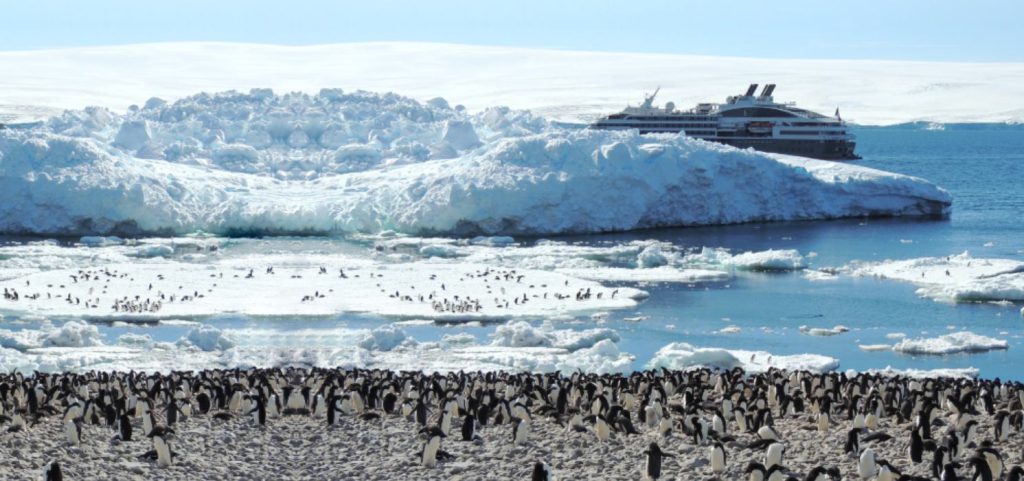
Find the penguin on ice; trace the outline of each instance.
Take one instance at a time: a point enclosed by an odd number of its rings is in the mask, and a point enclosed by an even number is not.
[[[441,440],[445,434],[437,427],[426,429],[420,431],[426,433],[427,437],[420,455],[422,465],[426,467],[436,467],[441,446]]]

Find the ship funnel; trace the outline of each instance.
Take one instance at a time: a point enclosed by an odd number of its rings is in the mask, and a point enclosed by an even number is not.
[[[762,92],[761,97],[761,98],[765,98],[771,96],[773,93],[776,86],[776,84],[767,84]]]
[[[750,84],[747,91],[746,90],[745,96],[753,96],[758,86],[758,84],[754,83],[755,84]]]

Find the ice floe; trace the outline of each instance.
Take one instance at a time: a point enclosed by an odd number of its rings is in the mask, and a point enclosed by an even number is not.
[[[892,346],[892,350],[908,354],[920,354],[941,355],[965,352],[972,353],[1008,349],[1009,345],[1008,341],[993,338],[969,332],[957,332],[932,338],[925,338],[903,339]]]
[[[823,328],[811,327],[803,325],[798,328],[800,333],[813,336],[834,336],[850,331],[848,327],[841,325],[837,325],[831,328]]]
[[[957,255],[942,257],[930,257],[867,263],[855,262],[843,269],[855,276],[867,276],[913,283],[919,286],[918,295],[938,300],[957,302],[968,301],[1024,301],[1024,262],[1009,259],[989,258],[974,258],[968,251]]]
[[[731,350],[716,348],[699,348],[686,343],[677,342],[669,344],[661,348],[647,365],[648,368],[686,369],[696,367],[707,367],[725,369],[740,367],[749,372],[764,372],[771,368],[820,372],[835,370],[839,365],[839,360],[827,356],[812,354],[776,355],[763,351]]]

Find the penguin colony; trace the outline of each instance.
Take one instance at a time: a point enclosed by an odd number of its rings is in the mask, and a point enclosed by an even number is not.
[[[34,478],[71,480],[90,445],[137,445],[136,460],[156,473],[176,466],[180,436],[195,435],[188,424],[202,422],[228,430],[239,436],[282,429],[295,422],[320,427],[315,442],[375,428],[391,428],[416,446],[397,467],[414,479],[446,479],[458,471],[474,476],[497,476],[479,454],[487,449],[503,451],[502,463],[516,463],[514,478],[537,480],[568,479],[607,479],[744,479],[752,481],[1024,480],[1020,435],[1024,422],[1024,385],[997,380],[929,379],[772,370],[751,376],[740,370],[643,371],[625,375],[456,372],[446,374],[355,369],[277,368],[158,373],[0,374],[0,446],[9,447],[37,431],[59,436],[64,449],[36,464]],[[590,453],[597,453],[596,471],[579,465]]]

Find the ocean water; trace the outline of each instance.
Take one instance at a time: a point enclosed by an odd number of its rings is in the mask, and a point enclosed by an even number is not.
[[[646,283],[639,286],[651,295],[635,309],[614,310],[600,326],[614,329],[620,334],[619,349],[636,357],[631,367],[641,370],[657,350],[671,342],[685,342],[695,346],[768,351],[774,354],[816,353],[838,358],[841,369],[895,368],[899,369],[978,368],[983,376],[1024,380],[1021,306],[989,303],[946,303],[918,297],[912,284],[869,278],[844,276],[828,281],[811,281],[799,272],[746,272],[722,283]],[[669,229],[614,234],[564,237],[561,241],[604,247],[640,240],[657,239],[683,248],[724,247],[736,252],[795,248],[807,257],[811,268],[841,267],[851,262],[955,255],[968,250],[973,256],[1024,260],[1024,125],[947,125],[940,129],[922,123],[891,127],[863,127],[855,129],[863,165],[925,178],[949,190],[954,198],[953,214],[947,219],[861,219]],[[263,333],[238,339],[239,344],[252,350],[331,348],[352,340],[335,334],[338,329],[370,329],[396,320],[370,315],[340,314],[321,318],[255,318],[239,315],[222,315],[199,320],[229,331]],[[886,334],[900,332],[912,337],[931,337],[962,330],[1010,341],[1008,350],[941,356],[905,355],[889,351],[869,353],[857,347],[862,344],[893,344]],[[258,255],[263,249],[369,254],[373,248],[364,241],[339,238],[293,238],[229,243],[221,249],[223,255]],[[497,324],[445,325],[417,323],[402,326],[409,336],[420,342],[440,341],[445,334],[466,333],[486,344]],[[189,331],[187,325],[134,327],[99,323],[100,332],[109,344],[126,332],[150,334],[154,340],[173,342]],[[845,325],[852,330],[829,338],[800,334],[800,326],[828,328],[837,325]],[[584,315],[574,322],[557,321],[559,329],[584,329],[596,327],[592,320]],[[727,326],[739,326],[740,333],[722,334],[717,331]],[[16,319],[6,318],[3,327],[18,330]],[[15,244],[32,240],[7,238],[6,242]],[[299,328],[308,335],[288,336]],[[516,239],[530,245],[539,239]],[[642,316],[641,322],[623,320]]]

